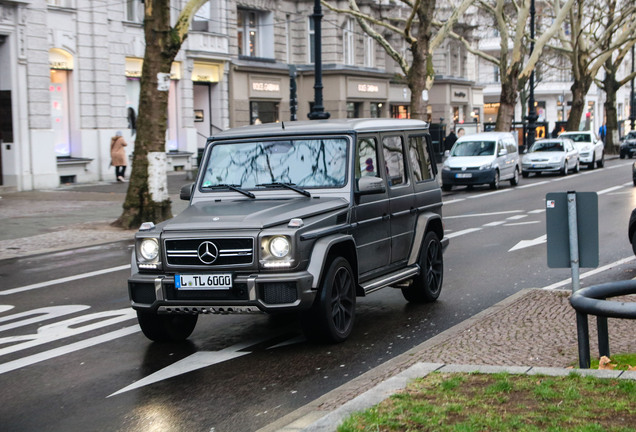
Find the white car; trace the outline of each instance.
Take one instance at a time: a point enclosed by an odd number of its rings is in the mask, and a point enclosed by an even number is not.
[[[525,179],[531,173],[535,173],[538,175],[544,172],[557,172],[563,175],[567,175],[569,171],[578,172],[580,167],[579,162],[579,153],[570,139],[559,137],[560,138],[545,139],[539,140],[534,143],[527,153],[524,154],[522,160],[522,175]]]
[[[560,138],[568,138],[572,140],[579,151],[580,162],[587,165],[589,169],[594,169],[595,166],[600,168],[604,166],[604,143],[598,138],[594,132],[590,131],[570,131],[568,132],[564,132],[559,135]]]

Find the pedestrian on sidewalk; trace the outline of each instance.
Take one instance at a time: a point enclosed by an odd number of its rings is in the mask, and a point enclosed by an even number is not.
[[[111,139],[111,165],[115,167],[115,172],[116,178],[118,182],[123,182],[125,178],[125,173],[127,164],[126,157],[126,153],[124,148],[127,144],[122,135],[122,131],[117,131],[115,135]]]

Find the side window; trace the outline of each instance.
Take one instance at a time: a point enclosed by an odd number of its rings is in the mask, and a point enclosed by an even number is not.
[[[388,181],[390,186],[394,186],[401,185],[406,183],[404,157],[404,144],[401,136],[387,136],[382,139],[383,154],[386,167]]]
[[[408,138],[409,156],[410,154],[411,167],[415,181],[420,182],[434,178],[433,177],[433,170],[430,156],[428,152],[426,140],[424,136],[412,136]]]
[[[368,138],[361,138],[358,140],[357,151],[357,162],[355,168],[355,174],[356,180],[365,176],[375,176],[379,178],[377,158],[377,143],[375,138],[370,137]]]

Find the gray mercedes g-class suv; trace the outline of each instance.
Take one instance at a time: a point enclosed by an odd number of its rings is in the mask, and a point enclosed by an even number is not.
[[[441,294],[443,275],[443,250],[447,245],[442,222],[442,201],[427,123],[415,120],[375,119],[353,119],[280,123],[243,127],[222,132],[208,140],[195,184],[183,186],[180,197],[190,204],[179,216],[156,225],[145,223],[136,234],[128,290],[143,333],[153,341],[175,341],[189,338],[200,314],[298,311],[302,327],[307,337],[332,342],[344,341],[350,334],[354,323],[356,298],[388,286],[399,287],[408,302],[433,302]]]

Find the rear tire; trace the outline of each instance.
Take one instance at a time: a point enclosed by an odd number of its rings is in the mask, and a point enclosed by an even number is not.
[[[419,262],[420,268],[420,273],[417,277],[413,278],[411,285],[402,289],[403,295],[407,301],[414,303],[427,303],[435,301],[439,296],[441,292],[443,280],[443,261],[442,246],[440,241],[435,233],[431,231],[426,234],[420,254]]]
[[[198,315],[161,315],[153,313],[137,311],[137,318],[142,331],[147,338],[156,342],[178,342],[186,340],[192,333],[196,325],[198,319]]]
[[[580,162],[578,159],[574,169],[574,173],[579,173],[580,171]]]
[[[355,318],[356,292],[356,284],[350,264],[345,258],[337,257],[332,261],[320,287],[318,295],[309,311],[301,312],[300,318],[304,333],[309,339],[337,343],[345,341],[352,331]]]

